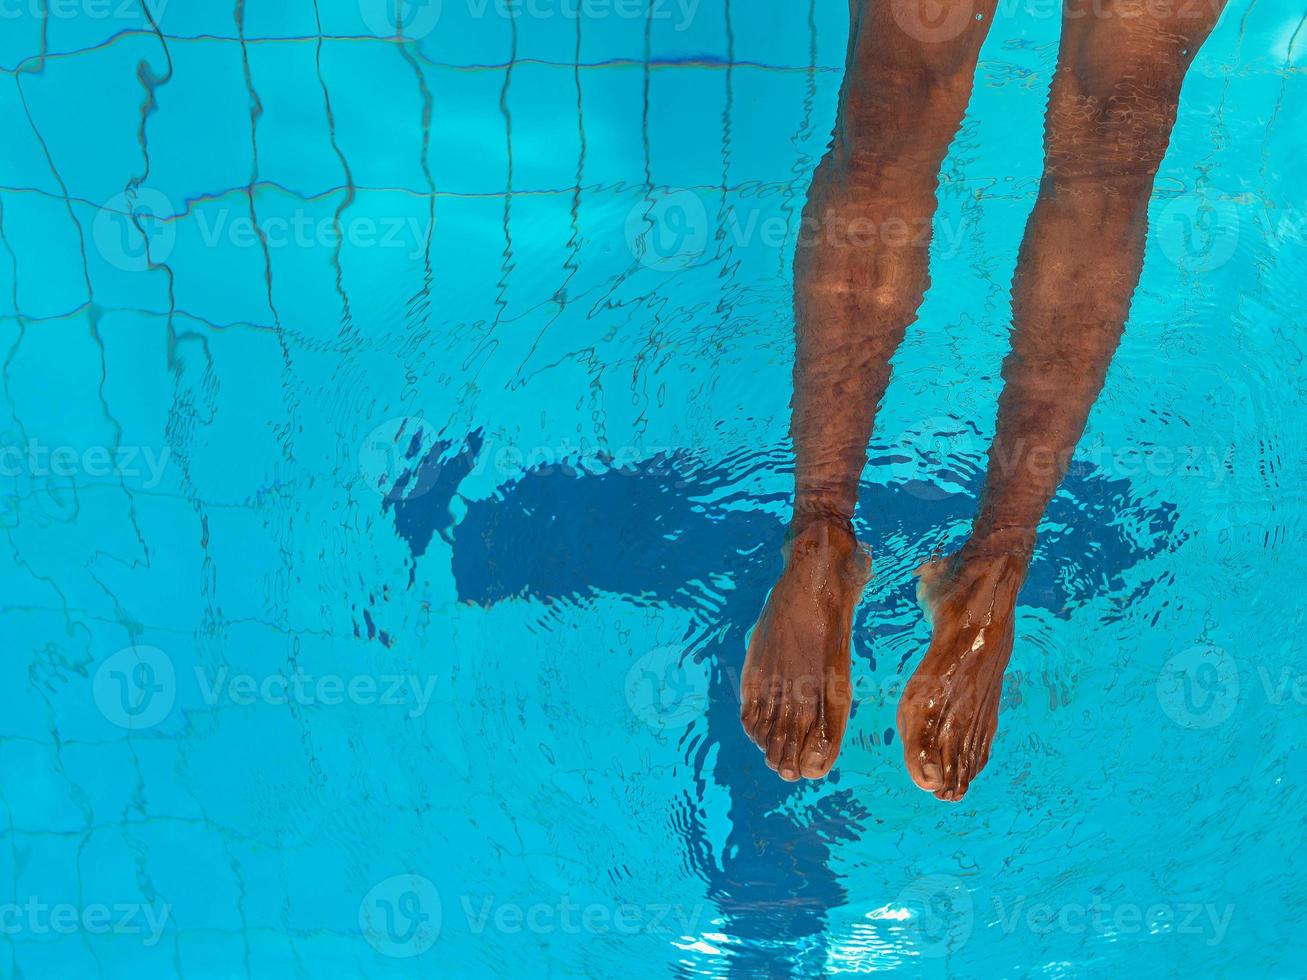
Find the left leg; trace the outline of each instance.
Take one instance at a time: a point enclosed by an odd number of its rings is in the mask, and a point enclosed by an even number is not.
[[[741,722],[772,768],[787,780],[824,777],[835,763],[851,708],[851,628],[868,572],[867,557],[854,538],[852,520],[872,422],[890,376],[890,362],[928,286],[928,251],[919,234],[895,240],[871,232],[896,226],[929,232],[935,211],[938,171],[964,115],[995,0],[939,0],[946,17],[962,13],[966,28],[950,39],[921,39],[899,26],[891,0],[851,0],[848,59],[831,147],[815,173],[804,211],[805,229],[794,258],[796,346],[792,430],[795,454],[795,504],[782,571],[751,637],[741,679]]]
[[[1066,0],[1061,47],[1046,118],[1044,178],[1023,242],[1013,285],[1014,331],[985,488],[970,540],[957,554],[923,568],[919,592],[934,621],[931,646],[903,694],[897,720],[909,773],[917,784],[943,800],[957,801],[987,761],[1006,667],[1012,648],[1016,598],[1033,552],[1036,527],[1062,479],[1117,346],[1142,266],[1148,203],[1156,173],[1169,142],[1185,72],[1219,15],[1223,0],[1157,0],[1147,4],[1123,0],[1096,2],[1093,13],[1079,8],[1083,0]]]

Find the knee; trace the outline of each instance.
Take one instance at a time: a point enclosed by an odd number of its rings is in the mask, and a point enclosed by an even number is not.
[[[929,283],[925,255],[900,255],[891,250],[879,250],[872,253],[853,254],[853,249],[817,248],[798,251],[795,267],[795,302],[802,321],[843,324],[841,330],[829,332],[833,343],[843,351],[846,359],[858,360],[867,353],[878,353],[882,345],[868,343],[870,338],[892,336],[901,338],[902,330],[913,321]]]
[[[971,70],[946,70],[919,60],[907,60],[871,71],[848,87],[843,112],[843,157],[853,172],[877,172],[891,166],[912,174],[925,167],[933,178],[964,115],[973,82]]]
[[[1092,70],[1063,73],[1050,96],[1046,128],[1046,172],[1049,177],[1072,180],[1082,178],[1145,182],[1150,185],[1165,155],[1176,116],[1183,73],[1172,66],[1139,62],[1113,65],[1111,71]]]

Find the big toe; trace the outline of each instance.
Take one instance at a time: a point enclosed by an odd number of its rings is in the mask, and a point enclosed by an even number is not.
[[[935,759],[929,758],[923,749],[914,754],[910,753],[905,754],[906,767],[914,783],[922,790],[938,794],[945,790],[945,774],[944,767]]]
[[[799,759],[800,772],[803,777],[809,779],[819,779],[825,777],[830,771],[838,756],[840,746],[838,740],[831,738],[825,727],[817,726],[810,732],[802,748]]]
[[[944,757],[939,744],[929,736],[929,726],[920,723],[906,725],[901,718],[899,727],[901,740],[904,747],[905,767],[916,786],[943,799],[951,793],[956,766]]]
[[[897,724],[900,740],[903,747],[905,767],[914,783],[924,791],[935,793],[945,788],[946,768],[940,759],[938,747],[930,736],[933,726],[925,715],[914,709],[907,692],[901,702],[897,716]]]

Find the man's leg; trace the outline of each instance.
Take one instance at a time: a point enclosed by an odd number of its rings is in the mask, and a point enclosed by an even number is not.
[[[928,242],[940,166],[966,109],[979,50],[990,21],[994,0],[975,6],[968,0],[943,0],[940,13],[962,13],[951,20],[914,23],[904,0],[852,0],[849,55],[832,146],[815,174],[805,210],[795,265],[796,355],[791,425],[796,457],[796,503],[783,572],[754,631],[742,678],[742,722],[771,765],[786,779],[823,777],[835,761],[849,713],[851,617],[867,577],[866,559],[853,537],[851,521],[873,418],[889,377],[889,363],[928,286]]]
[[[897,717],[908,769],[916,784],[947,800],[959,800],[987,760],[995,727],[1003,673],[1012,649],[1015,602],[1034,548],[1036,527],[1064,475],[1119,340],[1143,263],[1148,203],[1156,173],[1168,144],[1185,71],[1214,25],[1223,0],[1173,0],[1169,13],[1164,1],[1067,0],[1059,61],[1047,113],[1045,173],[1020,253],[1013,289],[1014,336],[1003,370],[1004,384],[985,488],[970,540],[958,553],[923,569],[919,591],[933,618],[932,645],[904,692]]]

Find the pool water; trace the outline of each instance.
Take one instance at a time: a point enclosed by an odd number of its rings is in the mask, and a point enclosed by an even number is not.
[[[1003,3],[984,49],[969,115],[943,169],[928,298],[900,353],[864,475],[858,533],[874,547],[876,573],[854,627],[855,710],[836,771],[820,784],[782,784],[739,730],[736,685],[747,633],[777,572],[793,470],[787,435],[793,331],[790,266],[805,189],[831,129],[848,25],[844,0],[427,1],[396,12],[385,1],[23,0],[6,5],[0,36],[0,305],[4,675],[0,690],[0,975],[18,977],[780,977],[891,971],[916,976],[1301,976],[1303,955],[1307,662],[1304,658],[1303,191],[1307,10],[1292,0],[1234,0],[1194,65],[1151,209],[1150,252],[1125,339],[1066,484],[1050,509],[1026,592],[992,762],[961,805],[943,805],[909,783],[893,728],[897,692],[926,645],[910,571],[965,532],[978,493],[1007,339],[1010,276],[1040,175],[1042,107],[1057,52],[1055,4]]]

